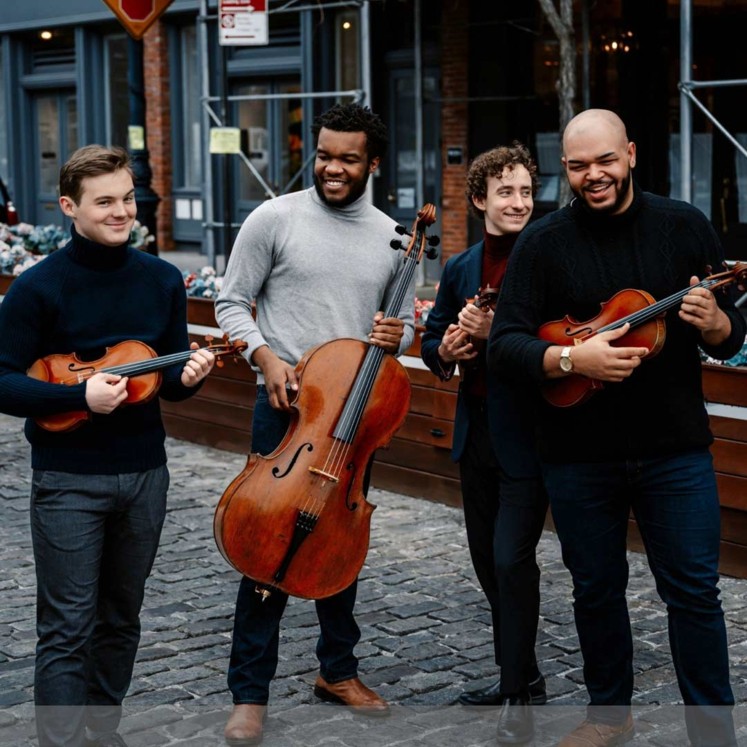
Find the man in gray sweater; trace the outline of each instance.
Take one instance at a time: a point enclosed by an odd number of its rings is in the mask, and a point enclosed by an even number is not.
[[[399,317],[385,317],[381,309],[386,309],[403,265],[402,256],[388,246],[394,235],[395,222],[368,202],[364,194],[369,176],[377,169],[387,143],[386,127],[370,109],[351,104],[335,106],[315,121],[313,131],[317,141],[313,188],[269,200],[250,214],[238,234],[215,307],[219,326],[232,337],[248,343],[245,355],[259,377],[252,426],[252,450],[261,454],[271,453],[282,440],[290,421],[290,404],[299,385],[294,368],[305,351],[322,343],[342,337],[362,339],[396,355],[407,349],[414,337],[414,287],[409,291]],[[252,745],[261,742],[270,682],[277,668],[280,622],[288,597],[276,589],[265,599],[255,591],[255,582],[244,576],[238,592],[228,681],[235,705],[224,734],[229,745]],[[358,679],[354,648],[361,635],[353,615],[356,587],[356,583],[334,596],[315,601],[321,630],[316,652],[321,665],[314,692],[320,699],[346,705],[365,715],[387,715],[388,704]],[[256,301],[257,321],[252,318],[251,303]]]

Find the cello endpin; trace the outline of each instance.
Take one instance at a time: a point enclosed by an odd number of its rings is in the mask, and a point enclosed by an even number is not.
[[[271,596],[271,591],[265,587],[257,585],[255,588],[255,592],[259,594],[262,597],[261,601],[264,602]]]

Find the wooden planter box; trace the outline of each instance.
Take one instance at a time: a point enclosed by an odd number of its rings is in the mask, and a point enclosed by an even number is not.
[[[14,279],[14,275],[0,274],[0,295],[6,294],[11,284]]]
[[[394,438],[389,448],[378,450],[372,473],[372,484],[381,488],[455,505],[461,502],[457,465],[451,462],[450,455],[458,381],[441,382],[426,369],[408,368],[412,389],[411,407],[405,422]],[[253,406],[256,395],[256,376],[243,358],[215,369],[196,396],[180,403],[161,402],[168,435],[248,455],[251,449],[250,430]],[[720,497],[722,526],[720,571],[728,575],[747,578],[747,420],[741,418],[742,412],[727,409],[711,413],[710,419],[715,441],[712,447]],[[747,408],[747,368],[703,365],[703,387],[705,399],[710,404]],[[187,308],[189,324],[216,329],[213,300],[189,297]],[[406,354],[419,358],[423,327],[417,327],[415,341]],[[635,522],[631,521],[630,549],[641,550],[642,545]],[[0,295],[6,291],[14,276],[0,275]],[[202,344],[204,335],[191,335],[192,339]]]
[[[187,297],[187,315],[188,323],[198,325],[210,327],[217,327],[214,311],[214,303],[212,299],[207,299],[195,297]]]

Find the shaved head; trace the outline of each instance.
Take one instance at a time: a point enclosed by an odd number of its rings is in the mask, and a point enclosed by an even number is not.
[[[569,144],[579,140],[597,140],[602,139],[615,141],[624,148],[628,145],[628,138],[625,125],[618,115],[609,110],[601,109],[590,109],[580,113],[570,120],[564,131],[563,138],[563,154],[565,155]]]
[[[599,213],[618,214],[625,211],[632,204],[634,192],[631,173],[636,163],[636,145],[629,141],[624,123],[615,112],[602,109],[589,109],[579,114],[568,123],[563,134],[563,151],[561,159],[572,191],[585,202],[588,208]]]

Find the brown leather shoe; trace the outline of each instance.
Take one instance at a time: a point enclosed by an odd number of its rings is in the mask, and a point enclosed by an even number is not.
[[[354,712],[369,716],[385,716],[389,714],[389,705],[372,690],[363,684],[357,677],[336,683],[328,683],[322,677],[318,675],[314,688],[314,695],[325,701],[344,705],[352,708]]]
[[[626,720],[621,725],[613,725],[593,722],[586,720],[570,734],[563,738],[557,747],[613,747],[617,745],[622,745],[630,741],[634,735],[634,726],[632,717],[629,713]]]
[[[252,745],[258,745],[262,742],[263,734],[263,724],[266,717],[266,706],[257,704],[235,704],[224,731],[225,742],[232,747],[244,747]]]

